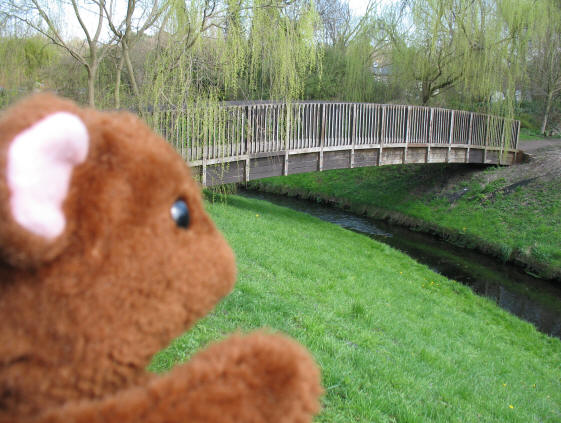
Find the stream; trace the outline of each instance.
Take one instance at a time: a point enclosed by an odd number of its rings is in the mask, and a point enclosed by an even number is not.
[[[432,236],[414,231],[382,221],[356,215],[340,209],[306,200],[253,191],[241,191],[237,194],[247,197],[262,200],[308,214],[355,232],[363,234],[393,247],[405,253],[419,262],[428,266],[434,271],[468,286],[477,294],[490,298],[502,308],[535,325],[537,329],[549,335],[561,338],[561,287],[527,274],[520,268],[502,263],[474,251],[454,246]]]

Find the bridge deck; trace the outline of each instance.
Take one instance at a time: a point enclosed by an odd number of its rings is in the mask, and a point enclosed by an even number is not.
[[[290,104],[278,103],[236,105],[221,105],[160,113],[156,120],[161,132],[190,163],[195,176],[199,176],[203,186],[242,182],[267,177],[333,169],[413,163],[476,163],[510,165],[516,160],[519,129],[519,121],[483,114],[427,107],[354,103],[299,102]]]

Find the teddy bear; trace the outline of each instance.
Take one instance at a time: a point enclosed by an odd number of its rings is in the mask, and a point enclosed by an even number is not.
[[[42,422],[88,423],[95,422],[309,422],[318,411],[321,391],[319,370],[308,352],[302,346],[282,335],[259,331],[245,335],[236,334],[209,346],[163,376],[145,371],[152,356],[206,314],[232,289],[236,276],[234,255],[204,210],[200,189],[187,166],[174,149],[129,112],[102,112],[85,108],[51,94],[35,94],[4,111],[0,117],[0,423]]]

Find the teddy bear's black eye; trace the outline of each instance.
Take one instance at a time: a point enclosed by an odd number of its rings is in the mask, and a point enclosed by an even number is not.
[[[173,219],[176,223],[178,227],[183,228],[188,228],[190,221],[189,210],[187,205],[184,200],[179,199],[171,206],[171,215]]]

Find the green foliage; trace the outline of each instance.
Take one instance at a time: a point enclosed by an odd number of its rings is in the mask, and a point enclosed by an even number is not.
[[[272,7],[264,7],[268,1],[260,0],[255,0],[253,4],[253,14],[248,42],[249,58],[249,66],[247,76],[247,82],[251,98],[266,99],[291,100],[301,98],[304,92],[304,81],[313,69],[318,70],[320,50],[314,39],[316,29],[318,25],[318,17],[312,3],[294,3],[293,17],[287,15],[283,9]]]
[[[10,103],[33,90],[50,87],[52,81],[50,77],[49,69],[58,57],[52,45],[48,44],[45,38],[38,36],[28,37],[6,36],[0,38],[0,88],[0,108]]]
[[[454,87],[467,102],[486,102],[489,110],[501,115],[513,116],[515,86],[522,78],[529,39],[528,26],[532,24],[538,16],[534,2],[530,0],[457,1],[451,0],[418,0],[408,3],[406,23],[392,27],[392,54],[395,83],[403,83],[409,87],[410,100],[426,104],[435,97]]]
[[[352,19],[346,15],[346,6],[335,0],[325,0],[318,7],[325,13],[320,17],[312,1],[256,0],[223,0],[211,8],[206,0],[170,0],[166,5],[167,15],[161,21],[161,31],[139,35],[131,48],[132,63],[140,91],[140,100],[134,93],[129,72],[122,72],[122,83],[119,90],[124,108],[145,109],[182,107],[208,101],[266,99],[284,100],[311,99],[389,103],[427,103],[437,106],[521,117],[523,128],[540,129],[545,123],[549,134],[561,116],[561,79],[547,79],[559,74],[560,8],[554,0],[411,0],[383,8],[375,0],[363,16]],[[34,89],[51,89],[82,102],[86,100],[88,85],[87,75],[65,49],[55,49],[38,36],[14,36],[2,26],[0,73],[1,101],[6,103]],[[116,44],[100,63],[95,82],[96,102],[100,107],[113,107],[120,54]],[[67,40],[73,51],[82,53],[82,40]],[[531,102],[537,106],[527,109],[515,102],[516,98]],[[325,15],[331,9],[336,16]],[[105,51],[105,45],[99,43],[99,49]]]

